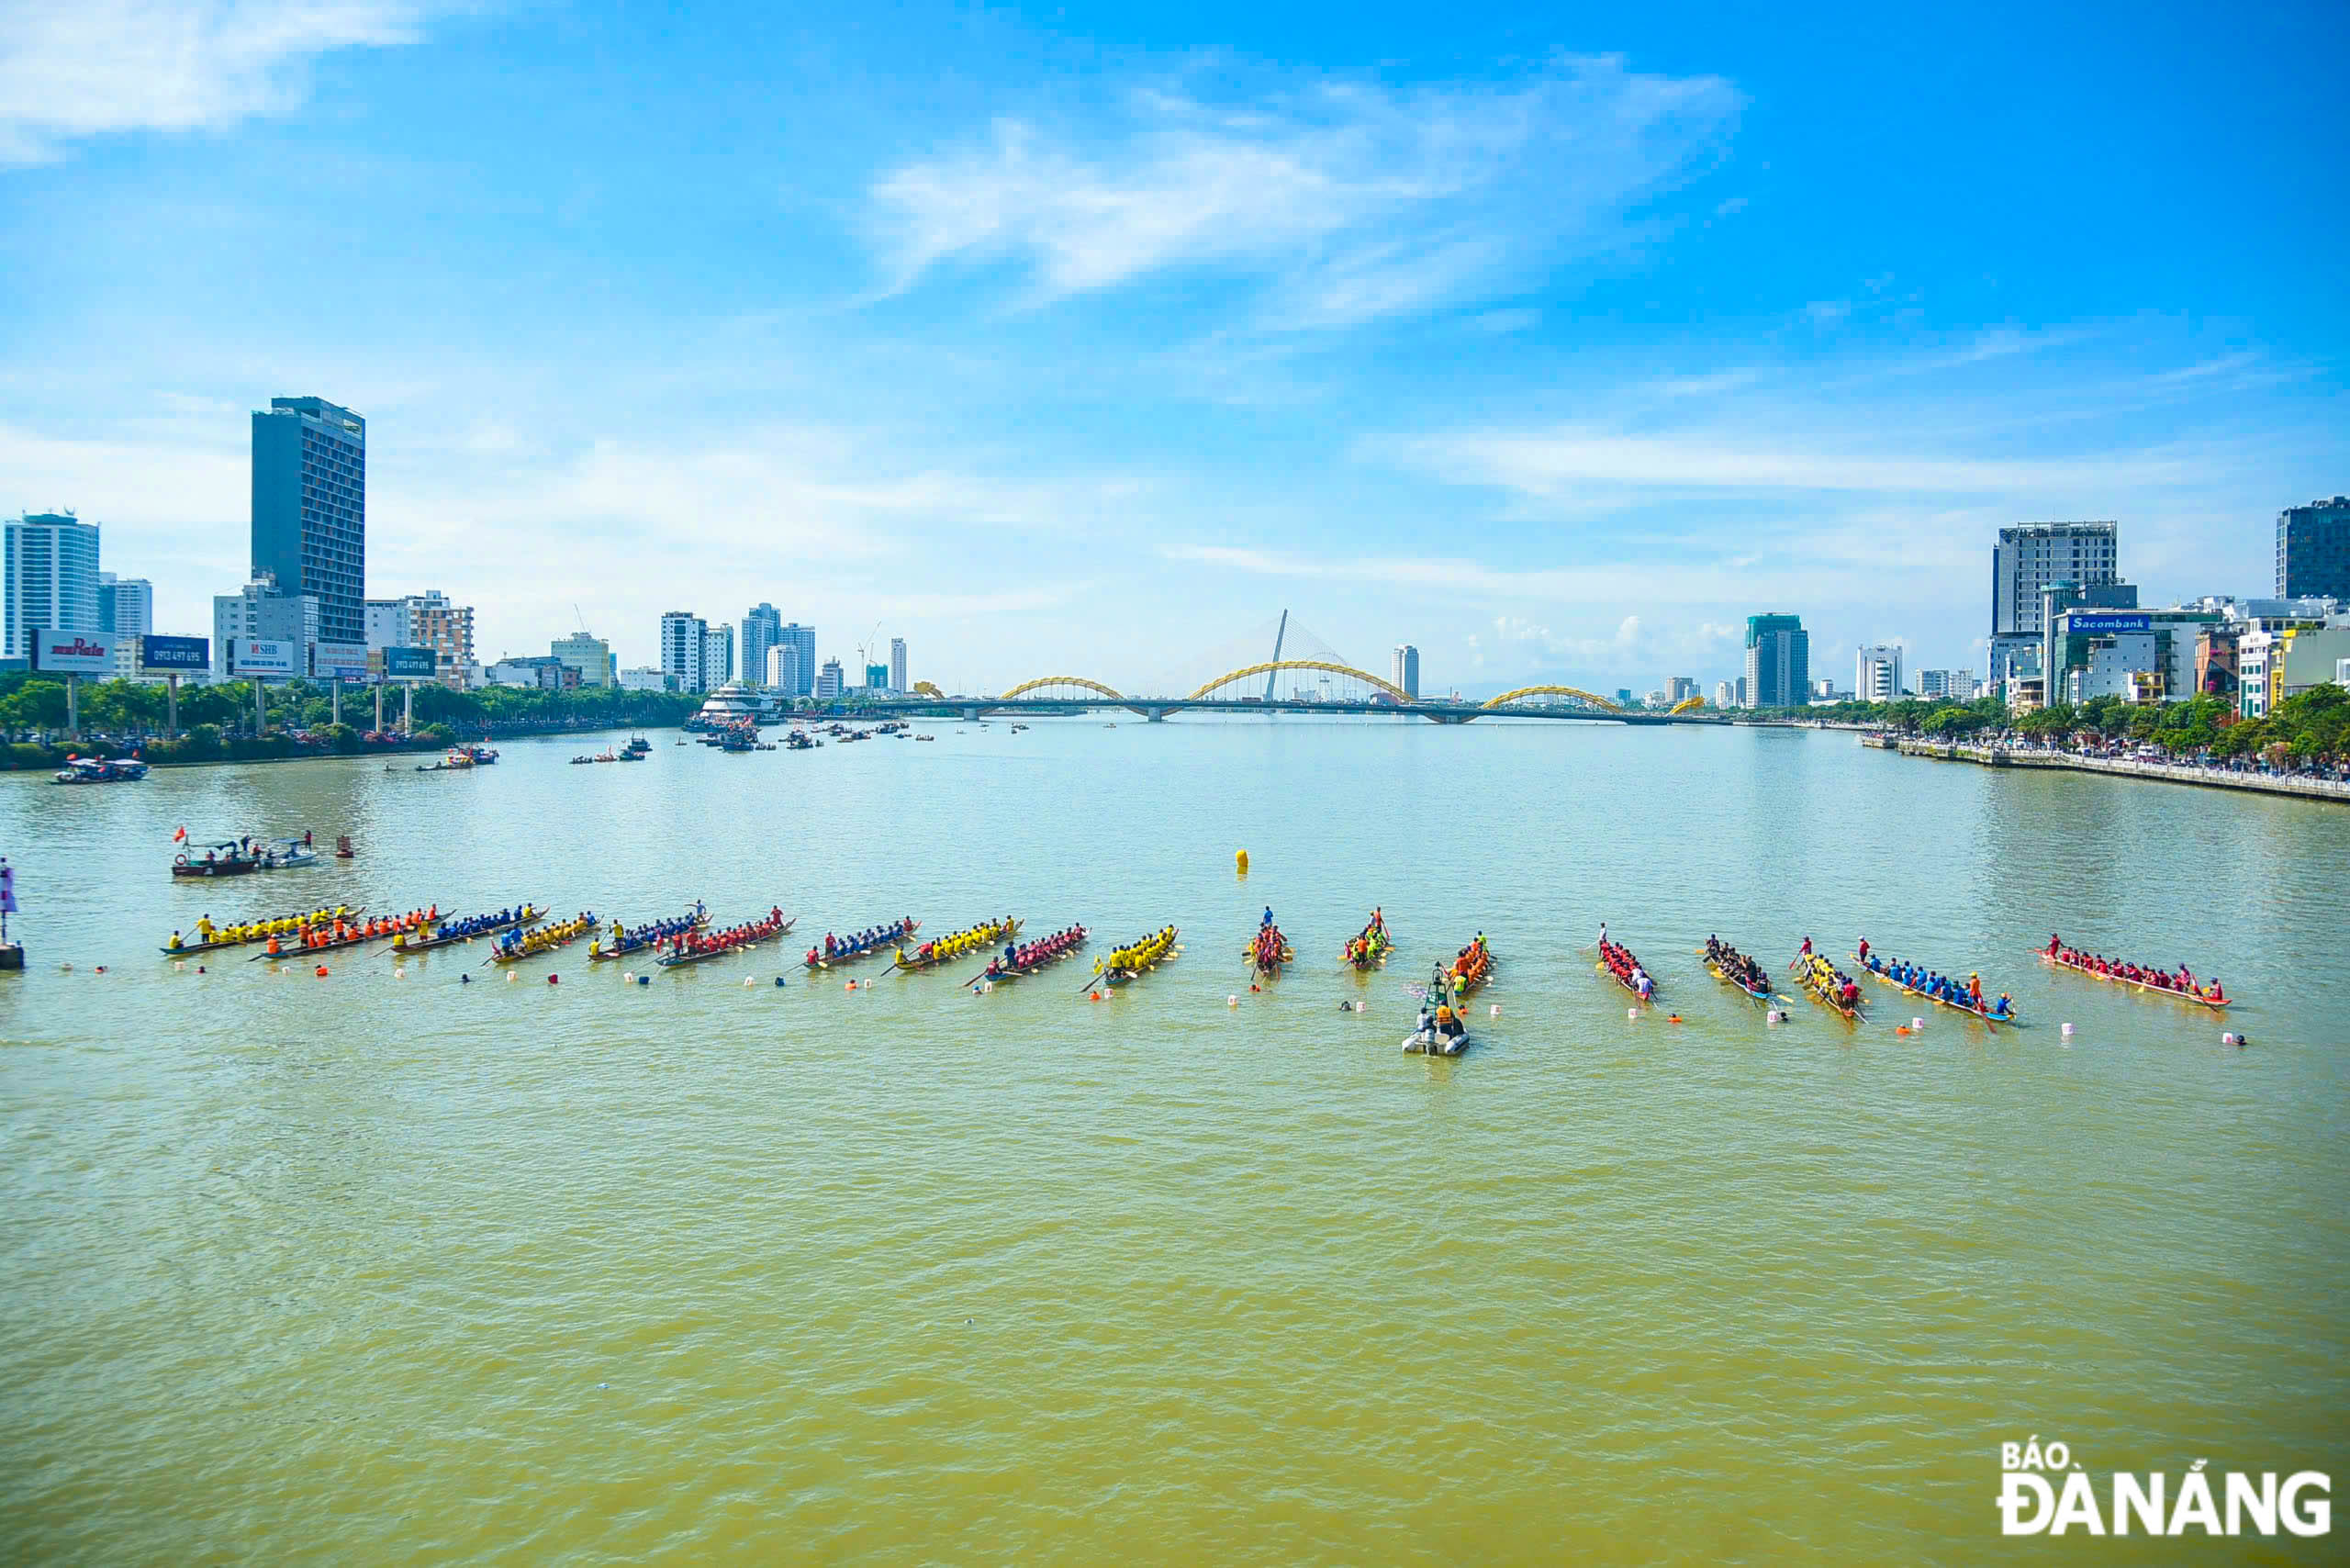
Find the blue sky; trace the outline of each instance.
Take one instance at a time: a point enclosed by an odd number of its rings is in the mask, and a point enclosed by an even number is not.
[[[1818,7],[1143,6],[767,8],[354,1],[0,4],[0,510],[67,506],[105,524],[107,566],[156,579],[161,628],[199,631],[247,566],[247,411],[276,394],[318,393],[370,419],[370,591],[441,588],[477,605],[481,653],[539,652],[582,611],[629,663],[650,662],[659,611],[688,607],[719,621],[769,599],[845,657],[876,622],[912,642],[916,673],[969,690],[1055,672],[1158,689],[1281,608],[1371,668],[1408,639],[1433,689],[1557,680],[1607,689],[1734,673],[1743,615],[1793,610],[1813,629],[1815,667],[1848,678],[1855,642],[1905,642],[1914,666],[1979,665],[1994,530],[2017,520],[2117,518],[2125,569],[2152,599],[2268,588],[2277,509],[2350,488],[2343,13],[2339,6]]]

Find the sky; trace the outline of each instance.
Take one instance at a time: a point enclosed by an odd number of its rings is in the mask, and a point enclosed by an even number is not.
[[[735,622],[757,601],[817,626],[822,656],[904,635],[916,677],[972,692],[1058,673],[1156,692],[1285,610],[1344,655],[1382,674],[1397,642],[1421,648],[1423,689],[1476,694],[1545,681],[1609,690],[1736,675],[1746,615],[1800,613],[1818,671],[1849,683],[1855,644],[1898,643],[1914,667],[1982,666],[1995,531],[2015,521],[2111,518],[2143,602],[2271,590],[2277,511],[2350,489],[2350,158],[2340,5],[1623,6],[1099,5],[662,7],[533,0],[0,0],[0,510],[71,509],[103,526],[106,569],[155,581],[158,631],[201,633],[249,566],[249,413],[274,396],[320,395],[369,420],[368,592],[443,591],[476,607],[478,654],[536,653],[585,621],[629,665],[653,662],[662,610]]]

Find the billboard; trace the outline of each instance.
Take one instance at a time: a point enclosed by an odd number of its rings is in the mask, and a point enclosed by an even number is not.
[[[368,650],[365,644],[341,644],[319,643],[312,647],[312,675],[320,679],[333,678],[350,681],[364,681],[369,678]]]
[[[151,633],[141,639],[140,665],[143,669],[165,673],[204,673],[209,669],[209,638],[193,636],[160,635]]]
[[[438,657],[435,650],[428,647],[387,647],[383,650],[384,674],[390,679],[428,679],[438,675]]]
[[[38,629],[31,633],[30,668],[44,672],[87,675],[108,675],[112,673],[114,637],[94,633]]]
[[[2146,613],[2116,613],[2096,614],[2075,611],[2068,614],[2066,623],[2070,635],[2102,636],[2129,633],[2143,633],[2152,631],[2151,616]]]
[[[297,644],[291,641],[239,638],[229,642],[229,671],[231,675],[292,678],[297,672]]]

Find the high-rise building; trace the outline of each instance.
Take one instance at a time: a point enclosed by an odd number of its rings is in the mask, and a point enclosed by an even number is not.
[[[794,643],[779,642],[767,651],[764,682],[788,701],[801,694],[800,658],[799,647]],[[812,681],[804,683],[812,689]]]
[[[731,624],[722,623],[708,629],[705,633],[702,664],[705,689],[713,689],[733,680],[735,677],[733,629]]]
[[[1617,705],[1620,708],[1630,709],[1634,704],[1634,695],[1629,688],[1618,688],[1614,694]]]
[[[745,611],[741,624],[740,667],[743,680],[753,685],[765,683],[767,678],[768,652],[779,640],[782,623],[780,615],[771,604],[763,602]]]
[[[660,668],[673,689],[683,691],[706,690],[704,660],[710,627],[700,617],[683,611],[664,612],[660,621],[659,650]]]
[[[1692,677],[1669,677],[1664,690],[1664,697],[1668,705],[1676,704],[1690,698],[1697,696],[1699,691],[1697,681]]]
[[[1856,655],[1854,694],[1856,700],[1864,702],[1890,701],[1903,695],[1902,652],[1897,645],[1865,645],[1859,648]]]
[[[889,668],[886,664],[869,663],[865,666],[865,689],[870,691],[880,691],[888,689]]]
[[[609,687],[615,684],[617,666],[608,643],[584,631],[574,635],[553,640],[550,645],[550,655],[577,673],[580,687]]]
[[[784,624],[778,633],[778,644],[796,650],[794,685],[781,692],[787,699],[812,695],[818,673],[814,626],[791,622]]]
[[[2005,689],[2011,680],[2038,677],[2045,631],[2043,591],[2049,584],[2063,581],[2091,588],[2118,581],[2118,523],[2111,521],[2024,524],[2000,529],[1995,548],[1988,675],[1995,688]]]
[[[1810,688],[1807,635],[1797,615],[1761,614],[1748,617],[1745,640],[1746,662],[1744,706],[1760,709],[1804,706]]]
[[[1722,680],[1716,683],[1714,704],[1717,709],[1727,709],[1736,706],[1734,690],[1731,681]]]
[[[319,640],[320,607],[315,595],[285,595],[272,574],[259,571],[237,594],[215,596],[211,651],[213,677],[217,679],[229,679],[233,644],[241,640],[268,640],[293,643],[296,668],[308,670],[308,652]]]
[[[115,574],[102,571],[98,575],[99,631],[114,640],[114,672],[116,678],[138,678],[141,641],[152,631],[152,585],[147,578],[118,578]]]
[[[1393,652],[1391,683],[1411,699],[1416,700],[1419,695],[1419,652],[1416,645],[1398,644]]]
[[[319,600],[319,641],[355,645],[365,642],[365,423],[353,412],[313,397],[272,398],[270,409],[252,415],[252,565],[256,575],[266,570],[288,597],[313,596]]]
[[[96,633],[101,632],[99,551],[100,529],[68,513],[28,513],[6,523],[6,656],[29,657],[32,631],[43,629]]]
[[[825,660],[813,684],[813,696],[820,700],[834,700],[841,697],[845,689],[844,670],[837,658]]]
[[[2280,511],[2277,523],[2276,592],[2279,598],[2324,597],[2350,599],[2350,497],[2340,496]]]
[[[890,644],[889,687],[892,692],[904,693],[911,689],[908,678],[908,654],[906,641],[901,637],[892,637]]]

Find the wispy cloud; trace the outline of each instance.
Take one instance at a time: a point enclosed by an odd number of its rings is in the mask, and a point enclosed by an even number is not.
[[[1004,263],[1026,269],[1039,301],[1116,286],[1166,269],[1210,269],[1270,279],[1270,308],[1286,325],[1328,326],[1416,312],[1483,293],[1566,252],[1607,247],[1627,239],[1626,213],[1635,203],[1688,177],[1725,140],[1743,100],[1723,79],[1633,73],[1613,58],[1569,59],[1513,87],[1453,84],[1398,90],[1370,82],[1325,80],[1232,105],[1167,91],[1132,95],[1120,123],[1101,134],[1055,133],[1016,118],[998,119],[985,139],[893,168],[872,187],[873,225],[899,289],[947,263]]]
[[[1488,486],[1539,498],[1557,498],[1580,486],[1622,486],[1690,492],[1839,491],[1869,493],[1953,494],[2065,490],[2121,483],[2149,485],[2183,477],[2194,469],[2189,457],[2158,452],[2109,453],[2065,458],[1980,457],[1946,453],[1886,453],[1765,441],[1747,432],[1687,431],[1664,435],[1634,434],[1573,424],[1539,428],[1482,430],[1370,442],[1365,449],[1449,482]]]
[[[297,106],[308,96],[308,66],[317,56],[343,48],[395,46],[415,39],[421,8],[410,0],[0,0],[0,165],[47,162],[74,140],[112,132],[200,130]]]

